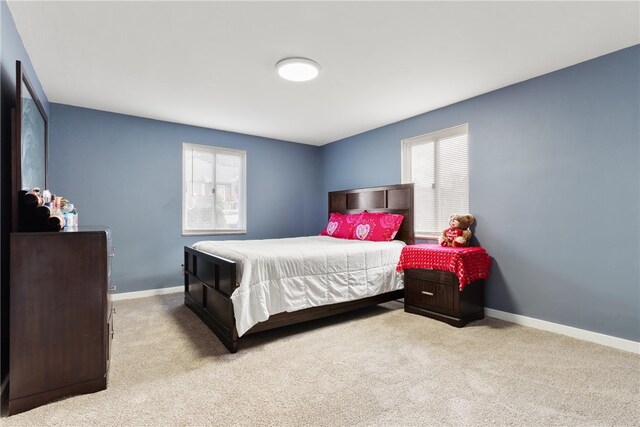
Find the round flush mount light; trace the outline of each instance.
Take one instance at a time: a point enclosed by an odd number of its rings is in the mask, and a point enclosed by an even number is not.
[[[276,68],[279,75],[284,79],[296,82],[302,82],[312,80],[318,76],[320,68],[319,64],[309,59],[303,58],[287,58],[280,61],[276,64]]]

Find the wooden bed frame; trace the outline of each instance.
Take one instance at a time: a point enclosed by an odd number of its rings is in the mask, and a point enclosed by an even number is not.
[[[237,287],[235,262],[226,259],[201,252],[184,246],[184,269],[185,305],[195,312],[216,335],[231,353],[235,353],[238,348],[238,335],[236,330],[233,306],[230,296]],[[329,192],[328,197],[328,212],[355,213],[364,211],[397,213],[405,216],[396,238],[410,244],[415,244],[414,229],[413,184],[400,184],[396,185]],[[325,317],[378,304],[396,299],[404,298],[402,289],[358,300],[309,308],[294,312],[284,312],[272,316],[267,320],[252,327],[245,335],[257,332]]]

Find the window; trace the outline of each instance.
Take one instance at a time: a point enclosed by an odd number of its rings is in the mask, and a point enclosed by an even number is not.
[[[414,191],[415,199],[414,204],[415,232],[417,237],[434,237],[439,235],[443,229],[448,228],[448,216],[453,213],[469,213],[468,134],[468,124],[459,126],[403,140],[401,145],[402,167],[402,183],[414,182],[415,186]]]
[[[183,143],[183,235],[246,233],[246,151],[237,150],[185,143]]]

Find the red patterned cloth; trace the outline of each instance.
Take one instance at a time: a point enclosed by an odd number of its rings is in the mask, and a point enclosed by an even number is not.
[[[396,270],[399,271],[412,268],[423,268],[447,271],[455,273],[459,280],[459,290],[463,291],[464,286],[476,280],[488,278],[491,264],[491,259],[483,247],[445,247],[434,244],[418,244],[416,245],[408,245],[403,248]]]

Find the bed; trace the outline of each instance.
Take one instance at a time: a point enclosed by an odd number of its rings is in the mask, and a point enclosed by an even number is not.
[[[413,213],[413,183],[338,191],[328,193],[328,212],[357,213],[362,211],[395,213],[405,216],[394,242],[381,242],[380,246],[372,242],[346,241],[325,236],[258,241],[208,242],[198,242],[193,247],[184,247],[184,269],[185,305],[198,315],[215,334],[230,352],[237,352],[240,337],[248,334],[329,316],[378,304],[403,297],[403,289],[393,285],[387,273],[379,274],[380,280],[370,278],[376,274],[369,274],[366,286],[358,280],[356,272],[347,279],[326,275],[327,271],[323,269],[322,259],[328,265],[339,265],[340,261],[330,262],[334,245],[351,257],[349,262],[362,258],[352,254],[365,247],[372,255],[363,255],[366,259],[380,260],[380,266],[375,264],[366,266],[376,272],[384,264],[396,263],[402,244],[414,244]],[[323,296],[316,306],[308,306],[309,299],[318,299],[314,294],[290,298],[297,308],[272,314],[251,306],[251,301],[266,299],[262,294],[243,294],[245,288],[239,288],[241,282],[246,282],[247,276],[258,273],[243,270],[243,260],[257,254],[260,263],[266,263],[269,268],[278,270],[285,280],[306,280],[311,288],[322,285],[330,289],[333,281],[345,280],[360,285],[349,287],[338,296],[332,295]],[[291,273],[291,279],[281,272],[296,269],[309,269],[309,274]],[[292,257],[303,260],[296,266],[290,263]],[[272,308],[276,311],[283,309],[274,303]],[[273,249],[271,245],[278,245],[281,249]],[[250,320],[244,321],[248,311]],[[240,315],[236,318],[234,306]]]

